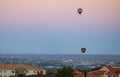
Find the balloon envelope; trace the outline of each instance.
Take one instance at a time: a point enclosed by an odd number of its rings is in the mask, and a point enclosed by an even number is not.
[[[80,15],[83,11],[83,10],[84,9],[80,8],[77,10]]]
[[[81,52],[84,53],[86,52],[86,48],[81,48]]]

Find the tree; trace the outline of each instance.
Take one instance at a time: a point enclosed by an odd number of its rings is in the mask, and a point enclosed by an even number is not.
[[[73,77],[73,73],[72,75],[73,72],[73,69],[70,67],[65,67],[65,66],[62,68],[57,70],[56,77]]]
[[[12,75],[10,76],[8,77],[17,77]]]
[[[16,77],[22,77],[26,75],[22,74],[18,74],[18,76]]]

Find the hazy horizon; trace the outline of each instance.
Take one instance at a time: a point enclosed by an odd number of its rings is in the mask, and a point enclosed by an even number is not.
[[[99,54],[94,54],[96,53],[92,54],[88,54],[80,52],[81,53],[74,53],[76,54],[70,53],[0,53],[0,55],[78,55],[82,56],[91,55],[120,55],[120,54],[105,54],[107,53]]]

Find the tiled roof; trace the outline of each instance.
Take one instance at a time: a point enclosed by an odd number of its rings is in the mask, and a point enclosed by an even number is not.
[[[113,71],[114,70],[119,73],[120,73],[120,67],[113,67]]]
[[[112,74],[112,75],[120,73],[120,67],[116,67],[108,66],[104,66],[109,70],[104,69],[106,70],[98,70],[89,72],[89,75],[99,75],[108,74]]]
[[[120,67],[118,67],[106,66],[109,70],[106,74],[115,74],[120,73]]]
[[[108,66],[103,66],[107,68],[107,69],[98,70],[89,72],[88,75],[88,76],[92,76],[93,77],[99,75],[110,74],[115,75],[116,74],[120,74],[120,67],[116,67]],[[77,76],[83,76],[83,73],[79,71],[74,71],[73,74]]]
[[[87,74],[89,75],[102,75],[107,71],[100,70],[96,70],[98,71],[92,71]]]
[[[111,66],[104,66],[110,70],[114,70],[115,69]]]
[[[13,70],[21,68],[28,70],[42,70],[44,69],[40,68],[28,65],[20,64],[0,64],[0,70]]]
[[[73,72],[73,75],[82,76],[84,75],[83,72],[77,71],[77,70]]]

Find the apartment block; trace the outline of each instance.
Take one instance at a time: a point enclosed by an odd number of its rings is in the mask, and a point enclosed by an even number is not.
[[[30,75],[42,74],[45,75],[46,74],[46,70],[42,68],[32,66],[28,65],[20,64],[0,64],[0,77],[6,77],[13,76],[17,77],[19,75],[27,75],[25,76]]]

